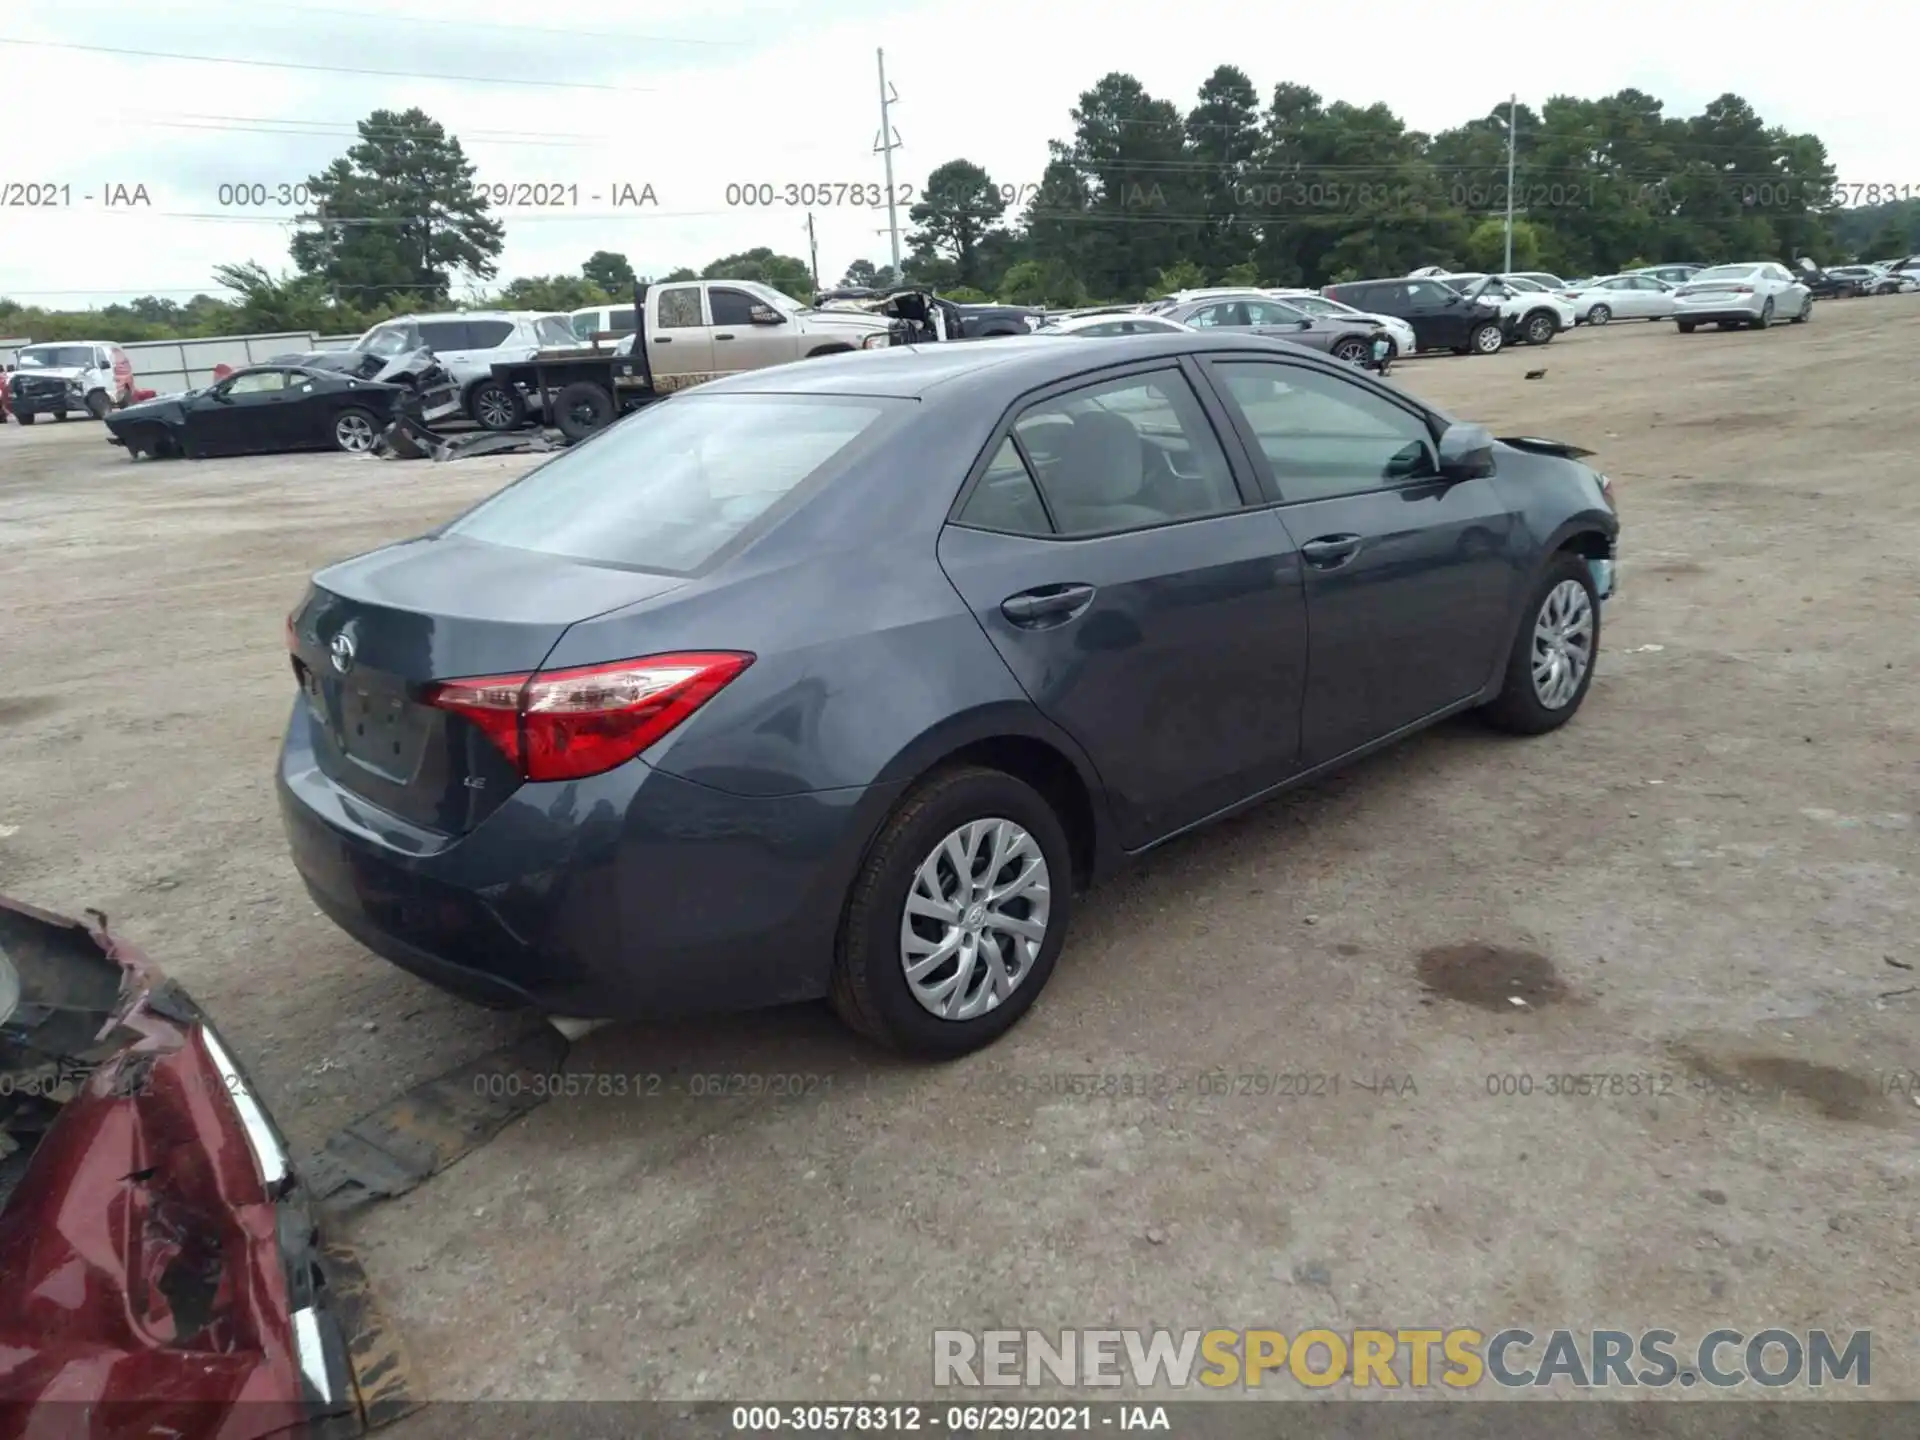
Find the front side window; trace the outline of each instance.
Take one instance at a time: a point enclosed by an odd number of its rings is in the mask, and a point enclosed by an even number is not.
[[[675,286],[660,290],[657,311],[659,329],[698,328],[704,324],[700,289],[695,286]]]
[[[1302,312],[1287,305],[1271,302],[1248,301],[1244,308],[1251,324],[1265,326],[1278,326],[1295,325],[1300,321],[1307,318]]]
[[[225,387],[225,393],[232,395],[259,394],[278,392],[286,389],[286,373],[278,370],[244,371],[230,378]]]
[[[1425,421],[1360,384],[1335,375],[1270,361],[1215,361],[1212,366],[1265,456],[1283,501],[1303,501],[1353,493],[1436,474],[1438,459]]]
[[[679,573],[696,570],[769,510],[818,473],[889,413],[913,408],[908,401],[758,394],[734,396],[681,396],[641,412],[546,464],[452,523],[444,534],[588,561]]]
[[[716,326],[746,326],[753,324],[751,312],[756,305],[765,306],[763,302],[741,290],[724,287],[714,287],[709,292],[709,303],[712,315],[712,323]]]
[[[1037,468],[1037,481],[1060,535],[1084,535],[1148,527],[1223,513],[1242,504],[1224,452],[1186,378],[1175,368],[1101,383],[1034,405],[1016,422],[1015,433]]]

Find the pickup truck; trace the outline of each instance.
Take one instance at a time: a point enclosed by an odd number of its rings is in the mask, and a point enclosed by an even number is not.
[[[810,307],[758,282],[712,280],[635,286],[636,329],[623,337],[595,334],[585,346],[543,350],[527,360],[497,364],[473,395],[474,411],[512,418],[491,428],[516,428],[533,409],[544,408],[570,442],[584,438],[629,412],[672,393],[727,375],[818,356],[944,337],[931,322],[933,300],[922,292],[900,292],[827,308]]]

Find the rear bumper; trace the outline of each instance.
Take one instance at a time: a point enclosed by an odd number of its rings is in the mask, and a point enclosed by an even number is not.
[[[590,1018],[615,1018],[753,1008],[825,995],[839,911],[882,791],[844,790],[767,798],[732,795],[652,769],[639,760],[584,782],[523,785],[471,831],[456,838],[425,831],[362,800],[319,770],[306,738],[307,714],[296,705],[279,766],[277,791],[294,864],[319,909],[367,949],[444,989],[479,1003]]]
[[[1718,322],[1746,322],[1758,319],[1762,308],[1760,304],[1745,306],[1729,304],[1716,304],[1709,306],[1692,307],[1684,305],[1677,306],[1671,318],[1677,321]]]

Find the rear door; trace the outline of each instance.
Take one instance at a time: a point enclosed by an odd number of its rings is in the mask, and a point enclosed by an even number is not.
[[[485,366],[476,367],[470,355],[470,335],[468,322],[462,320],[443,319],[420,321],[417,327],[420,343],[432,350],[436,359],[463,385],[485,373]]]
[[[661,388],[672,388],[711,378],[715,368],[714,344],[706,310],[702,285],[683,284],[658,287],[648,297],[651,315],[646,338],[651,368],[656,380],[668,382]]]
[[[1306,643],[1300,559],[1272,513],[1255,505],[1244,462],[1215,400],[1201,396],[1189,366],[1163,362],[1071,382],[1033,399],[1002,425],[938,544],[940,563],[1033,703],[1084,747],[1108,790],[1123,844],[1135,849],[1285,779],[1297,766]]]
[[[1506,638],[1514,574],[1528,544],[1520,515],[1492,477],[1460,481],[1438,479],[1436,438],[1425,414],[1355,372],[1351,377],[1284,360],[1214,356],[1206,368],[1238,426],[1276,512],[1303,556],[1310,643],[1309,684],[1302,727],[1304,765],[1320,765],[1480,691]]]

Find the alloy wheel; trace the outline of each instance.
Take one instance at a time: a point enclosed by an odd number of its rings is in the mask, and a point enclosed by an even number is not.
[[[349,414],[338,417],[335,428],[335,435],[341,449],[349,453],[363,453],[371,449],[374,439],[373,428],[363,416]]]
[[[1587,590],[1578,580],[1564,579],[1549,592],[1538,613],[1532,639],[1532,678],[1536,696],[1543,707],[1553,711],[1563,708],[1577,695],[1592,661],[1594,633],[1592,601]]]
[[[490,430],[503,430],[511,426],[515,418],[514,408],[510,399],[498,389],[491,388],[482,392],[476,405],[477,418],[482,426]]]
[[[949,833],[917,867],[906,900],[900,928],[900,959],[910,991],[925,1010],[944,1021],[974,1020],[1000,1006],[1030,974],[1047,936],[1051,904],[1050,877],[1045,857],[1033,836],[1015,822],[1000,817],[969,821]]]

